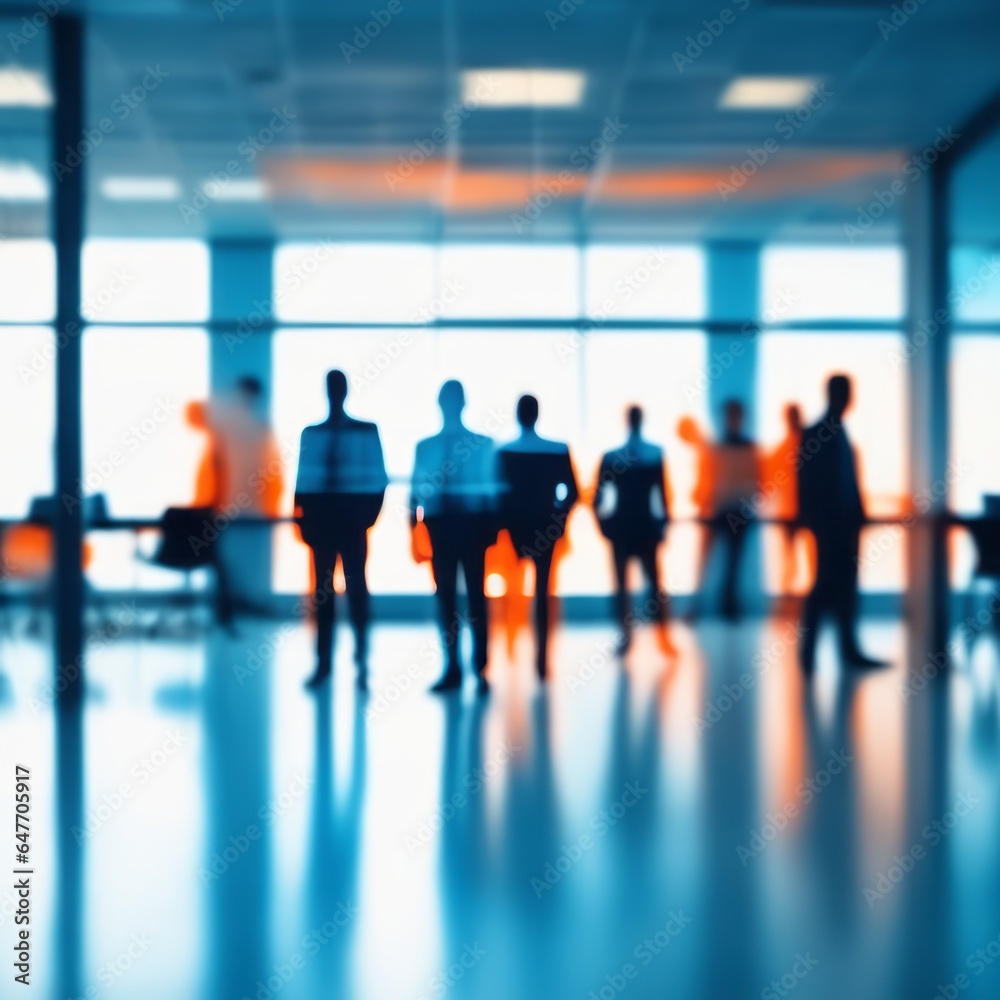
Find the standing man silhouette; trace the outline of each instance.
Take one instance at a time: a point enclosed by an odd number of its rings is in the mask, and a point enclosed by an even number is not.
[[[497,535],[495,449],[492,439],[469,430],[461,420],[466,401],[463,385],[455,379],[444,382],[437,397],[443,419],[441,432],[417,443],[410,506],[412,528],[423,520],[429,536],[440,629],[445,657],[445,671],[431,690],[442,693],[460,688],[463,679],[460,658],[461,624],[457,604],[458,571],[461,566],[467,594],[469,622],[473,632],[473,658],[480,694],[489,690],[485,672],[488,661],[488,623],[484,582],[486,549],[495,541]]]
[[[773,497],[773,516],[781,521],[782,550],[781,595],[787,597],[791,596],[797,568],[796,542],[803,529],[798,520],[798,481],[797,464],[803,429],[800,407],[795,404],[788,404],[784,411],[786,435],[767,460],[766,480]]]
[[[651,592],[652,618],[657,624],[661,648],[669,655],[677,654],[667,631],[667,596],[661,588],[657,556],[659,545],[664,539],[670,515],[670,494],[662,448],[646,441],[641,434],[643,410],[633,405],[628,411],[629,436],[623,446],[605,454],[601,461],[593,504],[601,532],[611,542],[616,583],[616,613],[620,630],[618,650],[621,655],[631,646],[635,614],[631,613],[626,569],[632,557],[639,560]]]
[[[749,529],[754,518],[752,499],[759,489],[760,467],[758,448],[743,432],[745,411],[742,401],[731,399],[724,404],[724,435],[710,450],[713,469],[712,524],[712,538],[724,540],[726,547],[721,602],[721,612],[729,621],[738,619],[740,612],[738,594],[740,569]]]
[[[524,394],[517,402],[516,414],[521,430],[519,437],[499,449],[499,472],[501,495],[501,523],[509,532],[519,559],[531,558],[535,568],[535,589],[534,608],[536,635],[536,667],[539,678],[544,680],[547,673],[547,652],[550,614],[549,589],[554,546],[564,534],[568,516],[579,495],[567,444],[541,438],[535,430],[539,409],[537,398]]]
[[[365,574],[367,555],[367,532],[379,515],[388,481],[377,425],[352,418],[343,410],[349,386],[344,372],[333,369],[325,376],[330,413],[324,422],[303,429],[295,494],[296,516],[303,540],[312,548],[315,583],[314,602],[317,636],[317,666],[306,687],[317,688],[329,678],[332,668],[335,609],[332,576],[338,555],[342,564],[351,620],[354,629],[358,687],[367,687],[369,596]]]
[[[814,670],[818,633],[824,614],[831,613],[837,621],[841,656],[846,665],[857,668],[880,667],[886,663],[863,655],[857,640],[858,590],[858,550],[860,533],[865,517],[856,469],[855,455],[842,421],[851,401],[851,383],[847,376],[839,374],[831,377],[827,384],[828,407],[823,419],[803,432],[799,453],[799,512],[801,523],[815,535],[817,565],[814,585],[805,602],[802,625],[804,630],[799,653],[802,667],[808,674]]]

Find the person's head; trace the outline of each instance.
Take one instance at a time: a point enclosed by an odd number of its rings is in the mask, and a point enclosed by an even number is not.
[[[786,425],[790,433],[799,433],[802,429],[803,424],[802,421],[801,410],[797,404],[788,404],[784,412]]]
[[[236,380],[234,388],[237,401],[247,409],[253,409],[258,405],[263,395],[263,383],[256,376],[242,376]]]
[[[451,420],[455,421],[460,420],[465,404],[465,393],[461,381],[450,379],[443,383],[439,392],[438,401],[442,414],[446,421]]]
[[[524,394],[518,400],[516,410],[516,415],[519,425],[526,430],[533,429],[537,421],[539,413],[539,406],[537,398],[529,394]]]
[[[742,431],[744,416],[744,405],[740,400],[734,399],[729,399],[724,404],[723,410],[724,416],[724,423],[726,432],[730,434],[737,434]]]
[[[690,444],[699,444],[702,440],[702,435],[694,418],[690,416],[685,416],[680,418],[677,427],[677,434],[680,439]]]
[[[185,406],[185,422],[191,427],[198,430],[206,430],[208,426],[208,418],[207,407],[205,403],[201,401],[192,401]]]
[[[331,410],[336,411],[342,410],[346,399],[348,388],[347,378],[343,371],[336,369],[328,371],[326,378],[326,384],[327,394]]]
[[[827,386],[828,410],[830,415],[836,419],[840,419],[848,409],[851,401],[851,383],[848,376],[841,374],[835,374],[828,379]]]
[[[634,405],[627,410],[627,421],[629,429],[631,433],[638,434],[641,430],[643,418],[643,412],[640,406]]]

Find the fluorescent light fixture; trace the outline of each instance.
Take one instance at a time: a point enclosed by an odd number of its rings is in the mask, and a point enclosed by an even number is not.
[[[48,196],[48,185],[45,177],[29,164],[21,162],[0,162],[0,201],[45,201]]]
[[[767,109],[790,108],[800,105],[807,99],[819,82],[817,78],[810,77],[774,76],[744,76],[733,79],[720,98],[719,107],[735,109]]]
[[[462,71],[462,91],[464,103],[474,106],[499,107],[570,107],[579,105],[582,99],[586,76],[579,71],[542,69],[478,69]]]
[[[175,177],[167,176],[112,176],[104,179],[101,184],[101,192],[106,199],[120,201],[166,201],[179,200],[181,196],[181,185]]]
[[[261,201],[266,199],[270,192],[269,186],[265,181],[254,178],[230,178],[220,181],[213,179],[207,179],[201,183],[201,189],[205,196],[215,201]]]
[[[52,96],[44,76],[40,73],[23,69],[15,66],[0,68],[0,107],[48,107],[53,103]]]

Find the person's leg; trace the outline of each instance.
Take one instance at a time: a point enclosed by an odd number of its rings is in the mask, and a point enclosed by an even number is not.
[[[211,562],[214,570],[216,585],[214,607],[216,620],[219,625],[231,633],[235,633],[234,620],[234,601],[229,577],[224,560],[221,556],[219,547],[217,543],[213,546]]]
[[[781,583],[781,596],[786,598],[791,596],[796,574],[796,540],[799,528],[794,524],[783,524],[780,529],[782,556]]]
[[[613,544],[613,562],[615,578],[615,615],[620,632],[617,644],[618,652],[623,652],[627,650],[631,642],[631,628],[629,623],[630,597],[627,584],[628,551],[624,545]]]
[[[832,550],[837,543],[826,536],[815,536],[815,547],[816,567],[813,585],[804,602],[801,623],[801,635],[799,647],[799,658],[801,666],[807,673],[811,673],[815,666],[815,655],[823,616],[828,609],[829,601]]]
[[[335,625],[335,596],[332,577],[337,554],[332,542],[312,547],[314,578],[314,591],[312,604],[316,625],[316,642],[317,658],[316,669],[311,682],[319,682],[329,676],[332,670],[334,629]]]
[[[341,549],[341,556],[350,615],[355,636],[355,660],[358,667],[358,675],[359,683],[363,683],[367,668],[368,642],[368,628],[370,617],[370,597],[366,579],[367,543],[367,532],[363,525],[358,525],[343,542]]]
[[[860,532],[844,533],[838,544],[834,578],[831,585],[833,593],[832,601],[838,627],[839,641],[842,660],[849,666],[883,666],[883,662],[866,656],[862,651],[858,641],[859,581],[858,551]]]
[[[639,554],[640,562],[649,587],[649,601],[652,608],[652,617],[655,623],[660,647],[666,654],[673,655],[677,651],[669,635],[668,617],[669,597],[661,586],[658,559],[658,545],[654,542],[643,547]]]
[[[743,517],[737,513],[738,522],[728,523],[726,518],[720,518],[718,530],[726,534],[727,550],[722,598],[722,612],[725,617],[735,620],[739,615],[739,589],[741,561],[747,535],[748,525]]]
[[[534,609],[536,640],[536,668],[539,678],[544,679],[547,673],[548,657],[548,643],[550,618],[549,593],[553,550],[550,548],[534,557],[535,572],[535,602]]]
[[[459,685],[461,680],[461,670],[459,658],[460,630],[460,621],[457,610],[457,581],[459,542],[455,533],[461,533],[462,528],[451,519],[445,523],[435,519],[427,521],[432,551],[431,563],[435,581],[435,594],[445,667],[441,680],[434,686],[443,689]]]
[[[473,646],[473,664],[477,675],[482,679],[488,663],[488,611],[485,593],[485,565],[486,545],[480,533],[474,533],[467,538],[461,554],[461,560],[467,596],[469,622],[472,630]]]

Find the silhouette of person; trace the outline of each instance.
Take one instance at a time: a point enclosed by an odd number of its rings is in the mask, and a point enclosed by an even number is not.
[[[270,575],[271,525],[254,522],[277,517],[283,486],[283,462],[270,423],[263,413],[264,385],[254,376],[243,376],[237,380],[231,396],[212,409],[212,420],[217,456],[216,504],[224,511],[239,511],[236,527],[230,526],[220,535],[220,557],[225,564],[237,607],[253,613],[266,614],[271,587]]]
[[[330,413],[324,422],[306,427],[302,432],[295,495],[296,518],[303,539],[312,549],[315,584],[314,597],[317,643],[317,666],[306,687],[317,688],[329,678],[332,668],[335,615],[335,599],[332,576],[338,556],[342,565],[351,621],[354,629],[358,687],[365,689],[367,682],[369,595],[365,573],[367,557],[367,532],[379,515],[388,481],[377,425],[352,418],[343,410],[349,386],[344,372],[333,369],[325,376]]]
[[[711,503],[714,489],[711,448],[709,441],[692,416],[683,416],[677,424],[677,436],[692,448],[695,461],[695,482],[690,495],[699,522],[699,540],[692,607],[689,617],[697,617],[699,597],[703,587],[712,545],[713,535],[708,523],[711,517]]]
[[[632,557],[638,559],[650,588],[651,616],[658,626],[661,646],[668,653],[676,652],[667,634],[667,596],[661,589],[657,556],[659,545],[663,541],[670,516],[670,496],[663,450],[642,437],[643,410],[637,406],[631,406],[627,415],[629,434],[624,446],[604,454],[601,460],[593,503],[601,532],[611,542],[616,584],[615,608],[620,631],[619,652],[624,653],[631,646],[633,621],[627,584],[627,566]]]
[[[550,614],[549,595],[554,546],[564,535],[569,512],[580,497],[567,444],[540,437],[535,429],[539,411],[538,401],[533,395],[521,395],[516,406],[516,416],[522,432],[516,439],[502,446],[498,453],[501,523],[508,531],[519,559],[531,559],[535,567],[534,610],[536,637],[536,668],[539,678],[544,680],[547,673]]]
[[[220,492],[220,485],[223,480],[221,449],[217,432],[211,418],[210,405],[202,401],[191,401],[185,408],[185,421],[189,427],[204,436],[204,444],[196,475],[192,511],[200,511],[209,517],[223,507]],[[216,576],[216,587],[214,609],[216,622],[232,634],[236,634],[234,619],[237,603],[234,597],[230,574],[220,549],[219,541],[226,536],[224,531],[216,541],[206,543],[209,559]]]
[[[489,691],[485,671],[488,661],[488,623],[484,582],[486,550],[497,536],[495,446],[490,438],[467,429],[461,418],[466,402],[463,385],[456,380],[445,381],[437,399],[442,413],[442,431],[417,443],[410,500],[411,525],[415,531],[422,521],[429,536],[439,622],[445,658],[444,673],[431,689],[438,693],[460,688],[463,679],[460,658],[461,626],[457,602],[458,570],[462,570],[467,596],[469,622],[473,637],[473,659],[480,693]]]
[[[768,458],[765,476],[772,496],[772,510],[774,517],[782,522],[779,526],[781,539],[781,594],[786,597],[791,595],[797,573],[796,549],[798,540],[804,533],[802,525],[798,521],[798,474],[796,469],[803,428],[800,408],[795,404],[788,404],[784,411],[786,435]]]
[[[802,623],[804,630],[799,652],[801,666],[809,674],[814,668],[819,628],[826,613],[832,614],[837,621],[841,656],[847,666],[860,668],[885,666],[883,662],[863,655],[857,640],[858,592],[858,546],[865,515],[857,476],[855,455],[842,421],[851,401],[851,383],[846,375],[832,375],[827,384],[828,408],[823,418],[803,432],[799,453],[798,472],[800,520],[815,536],[817,565],[814,585],[805,602]]]
[[[743,433],[744,407],[740,400],[730,399],[724,403],[724,433],[720,441],[711,447],[712,477],[711,522],[711,546],[721,539],[726,548],[721,599],[722,615],[731,620],[738,619],[740,611],[738,596],[739,577],[743,553],[748,533],[754,514],[750,501],[759,488],[759,455],[756,445]]]

